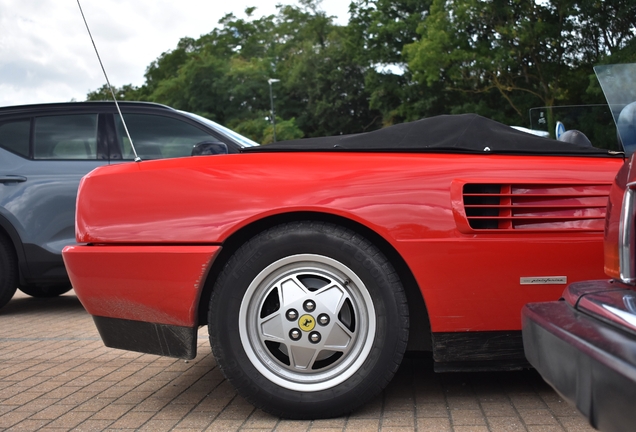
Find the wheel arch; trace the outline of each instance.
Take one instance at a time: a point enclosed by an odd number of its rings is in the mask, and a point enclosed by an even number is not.
[[[8,220],[4,216],[0,214],[0,235],[5,235],[9,240],[13,246],[16,257],[18,261],[18,268],[21,284],[26,270],[26,257],[21,238],[18,232]]]
[[[401,255],[385,238],[366,226],[350,219],[340,216],[326,213],[314,212],[295,212],[276,215],[261,219],[241,228],[226,239],[220,252],[210,269],[200,297],[198,308],[198,325],[207,325],[207,313],[214,283],[227,262],[240,246],[257,234],[269,228],[283,223],[305,221],[316,221],[327,222],[347,228],[363,236],[379,248],[395,268],[399,275],[405,291],[409,307],[410,327],[408,350],[417,351],[428,351],[432,349],[430,324],[427,309],[419,286],[412,272]]]

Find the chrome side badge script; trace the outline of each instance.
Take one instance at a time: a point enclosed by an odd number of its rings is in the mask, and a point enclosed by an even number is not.
[[[520,285],[535,285],[558,284],[567,284],[567,276],[553,276],[549,277],[520,277]]]

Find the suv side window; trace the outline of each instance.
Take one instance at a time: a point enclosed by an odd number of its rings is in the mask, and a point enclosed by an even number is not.
[[[138,155],[143,159],[157,159],[190,156],[193,148],[196,144],[205,141],[220,142],[217,138],[196,127],[177,119],[165,116],[145,114],[124,114],[125,121]],[[115,116],[115,121],[118,144],[121,149],[122,158],[129,160],[135,158],[119,116]]]
[[[12,121],[0,124],[0,147],[4,148],[23,157],[29,157],[30,125],[30,120],[19,120],[17,121]]]
[[[93,160],[97,159],[97,144],[98,114],[80,114],[76,115],[47,116],[35,118],[34,159],[72,159]]]

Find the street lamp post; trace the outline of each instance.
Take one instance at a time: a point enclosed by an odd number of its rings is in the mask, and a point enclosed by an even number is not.
[[[270,93],[271,112],[271,116],[273,125],[273,141],[275,142],[277,141],[276,136],[275,112],[274,107],[272,85],[272,84],[281,81],[278,79],[269,78],[268,81]]]

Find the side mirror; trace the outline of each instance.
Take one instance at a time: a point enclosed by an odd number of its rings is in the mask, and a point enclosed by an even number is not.
[[[228,148],[225,143],[209,141],[204,141],[196,144],[193,148],[191,154],[193,156],[207,155],[228,154]]]

